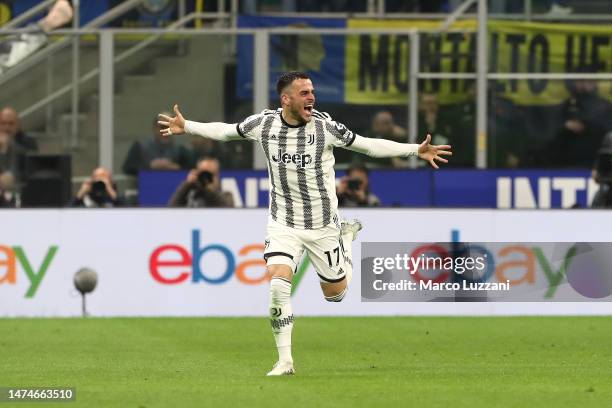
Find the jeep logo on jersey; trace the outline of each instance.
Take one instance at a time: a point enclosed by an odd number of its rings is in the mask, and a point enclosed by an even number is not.
[[[272,161],[279,163],[288,164],[292,163],[298,166],[303,168],[307,166],[308,164],[312,163],[312,156],[309,154],[297,154],[299,153],[292,154],[284,152],[279,148],[278,151],[277,156],[272,156]]]

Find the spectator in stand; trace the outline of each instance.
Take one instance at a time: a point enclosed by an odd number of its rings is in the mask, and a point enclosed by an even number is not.
[[[34,138],[25,134],[21,127],[21,122],[17,111],[11,107],[6,107],[0,111],[0,131],[3,131],[9,134],[10,138],[19,146],[23,149],[34,152],[38,150],[38,143]]]
[[[381,204],[377,196],[370,192],[369,177],[369,173],[365,165],[358,163],[350,166],[345,176],[341,178],[340,182],[337,186],[338,205],[341,207],[377,207]]]
[[[119,193],[117,187],[113,181],[111,172],[103,167],[99,167],[93,170],[91,178],[85,181],[81,186],[77,194],[72,201],[72,207],[99,208],[108,208],[125,206],[125,199]]]
[[[448,124],[449,133],[448,134],[450,144],[459,147],[454,153],[452,166],[457,167],[475,167],[476,157],[476,91],[475,82],[471,81],[465,87],[466,98],[464,101],[444,107],[444,112],[440,121],[444,125]],[[489,119],[489,130],[495,125],[494,119]],[[489,140],[493,137],[491,132]],[[489,112],[491,118],[492,112]],[[492,105],[492,100],[489,105]]]
[[[18,184],[23,173],[25,162],[25,151],[15,143],[11,137],[7,132],[0,129],[0,174],[7,171],[12,173],[16,179]]]
[[[531,138],[525,113],[510,100],[492,93],[489,98],[488,119],[488,126],[489,138],[487,145],[489,151],[488,166],[498,168],[515,168],[538,165],[534,162],[541,154],[528,155],[528,146],[534,154],[537,148]],[[475,130],[471,129],[469,134],[472,139],[470,153],[474,153],[474,141]],[[471,160],[473,166],[475,161],[472,155]]]
[[[157,122],[157,116],[153,123],[153,136],[140,141],[137,141],[131,146],[123,166],[124,173],[135,176],[142,170],[175,170],[191,168],[191,159],[189,150],[183,146],[176,144],[174,138],[163,136],[160,132],[160,126]]]
[[[216,158],[226,166],[226,153],[225,148],[222,143],[210,139],[197,136],[192,136],[191,143],[192,148],[190,152],[191,154],[191,167],[195,168],[199,160],[203,158]]]
[[[63,26],[72,20],[74,12],[70,0],[56,0],[46,16],[35,24],[31,24],[27,33],[20,35],[17,40],[11,41],[10,47],[6,54],[0,58],[0,76],[5,69],[6,70],[16,65],[43,46],[48,42],[47,35],[53,30]]]
[[[403,143],[407,142],[407,134],[406,130],[395,123],[392,113],[388,111],[378,111],[375,115],[372,121],[372,137],[383,138]]]
[[[429,134],[432,136],[432,143],[441,144],[450,144],[452,130],[450,125],[441,114],[437,94],[425,93],[421,97],[421,101],[419,105],[419,119],[418,117],[419,130],[418,135]]]
[[[391,112],[384,110],[376,113],[372,119],[371,130],[369,136],[373,138],[378,138],[391,140],[404,143],[408,140],[406,130],[395,123],[394,118]],[[355,153],[353,155],[353,161],[358,162],[367,163],[369,166],[384,167],[403,168],[408,166],[408,161],[401,158],[375,158]]]
[[[597,152],[604,136],[612,127],[612,111],[610,103],[597,94],[597,83],[592,80],[581,80],[572,81],[569,85],[570,97],[563,104],[561,108],[562,114],[562,126],[557,132],[548,149],[549,161],[549,167],[579,167],[590,168],[595,160]]]
[[[454,167],[473,167],[475,164],[475,105],[473,97],[464,104],[453,106],[445,106],[443,110],[440,106],[437,95],[432,93],[423,93],[419,104],[418,131],[418,135],[430,134],[432,138],[432,143],[441,144],[448,144],[462,147],[453,153],[453,160],[451,165]],[[468,96],[470,92],[468,89]]]
[[[4,172],[0,172],[0,208],[15,208],[20,206],[18,193],[16,188],[15,179],[12,173],[8,171]]]
[[[196,167],[188,173],[186,180],[179,186],[173,195],[169,203],[169,207],[188,207],[192,208],[207,207],[234,207],[233,198],[230,193],[221,191],[220,180],[220,166],[219,161],[215,158],[206,157],[200,159],[197,163]]]

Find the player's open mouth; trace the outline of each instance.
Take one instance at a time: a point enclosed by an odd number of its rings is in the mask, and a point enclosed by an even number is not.
[[[313,105],[305,105],[304,108],[305,112],[309,115],[313,114],[312,113],[313,107]]]

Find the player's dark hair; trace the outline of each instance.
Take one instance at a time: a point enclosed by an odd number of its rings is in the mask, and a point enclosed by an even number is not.
[[[291,71],[282,74],[277,80],[276,89],[279,96],[280,96],[285,88],[290,85],[294,80],[301,79],[310,79],[309,75],[303,72],[295,71]]]

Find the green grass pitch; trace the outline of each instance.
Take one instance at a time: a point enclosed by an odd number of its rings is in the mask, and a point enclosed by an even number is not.
[[[266,378],[265,374],[275,361],[276,353],[266,318],[174,318],[0,319],[0,387],[68,386],[77,388],[77,401],[73,403],[0,403],[0,406],[119,407],[328,407],[340,406],[361,407],[387,406],[452,407],[612,407],[612,317],[506,317],[499,318],[437,317],[297,318],[294,328],[294,354],[297,376]]]

